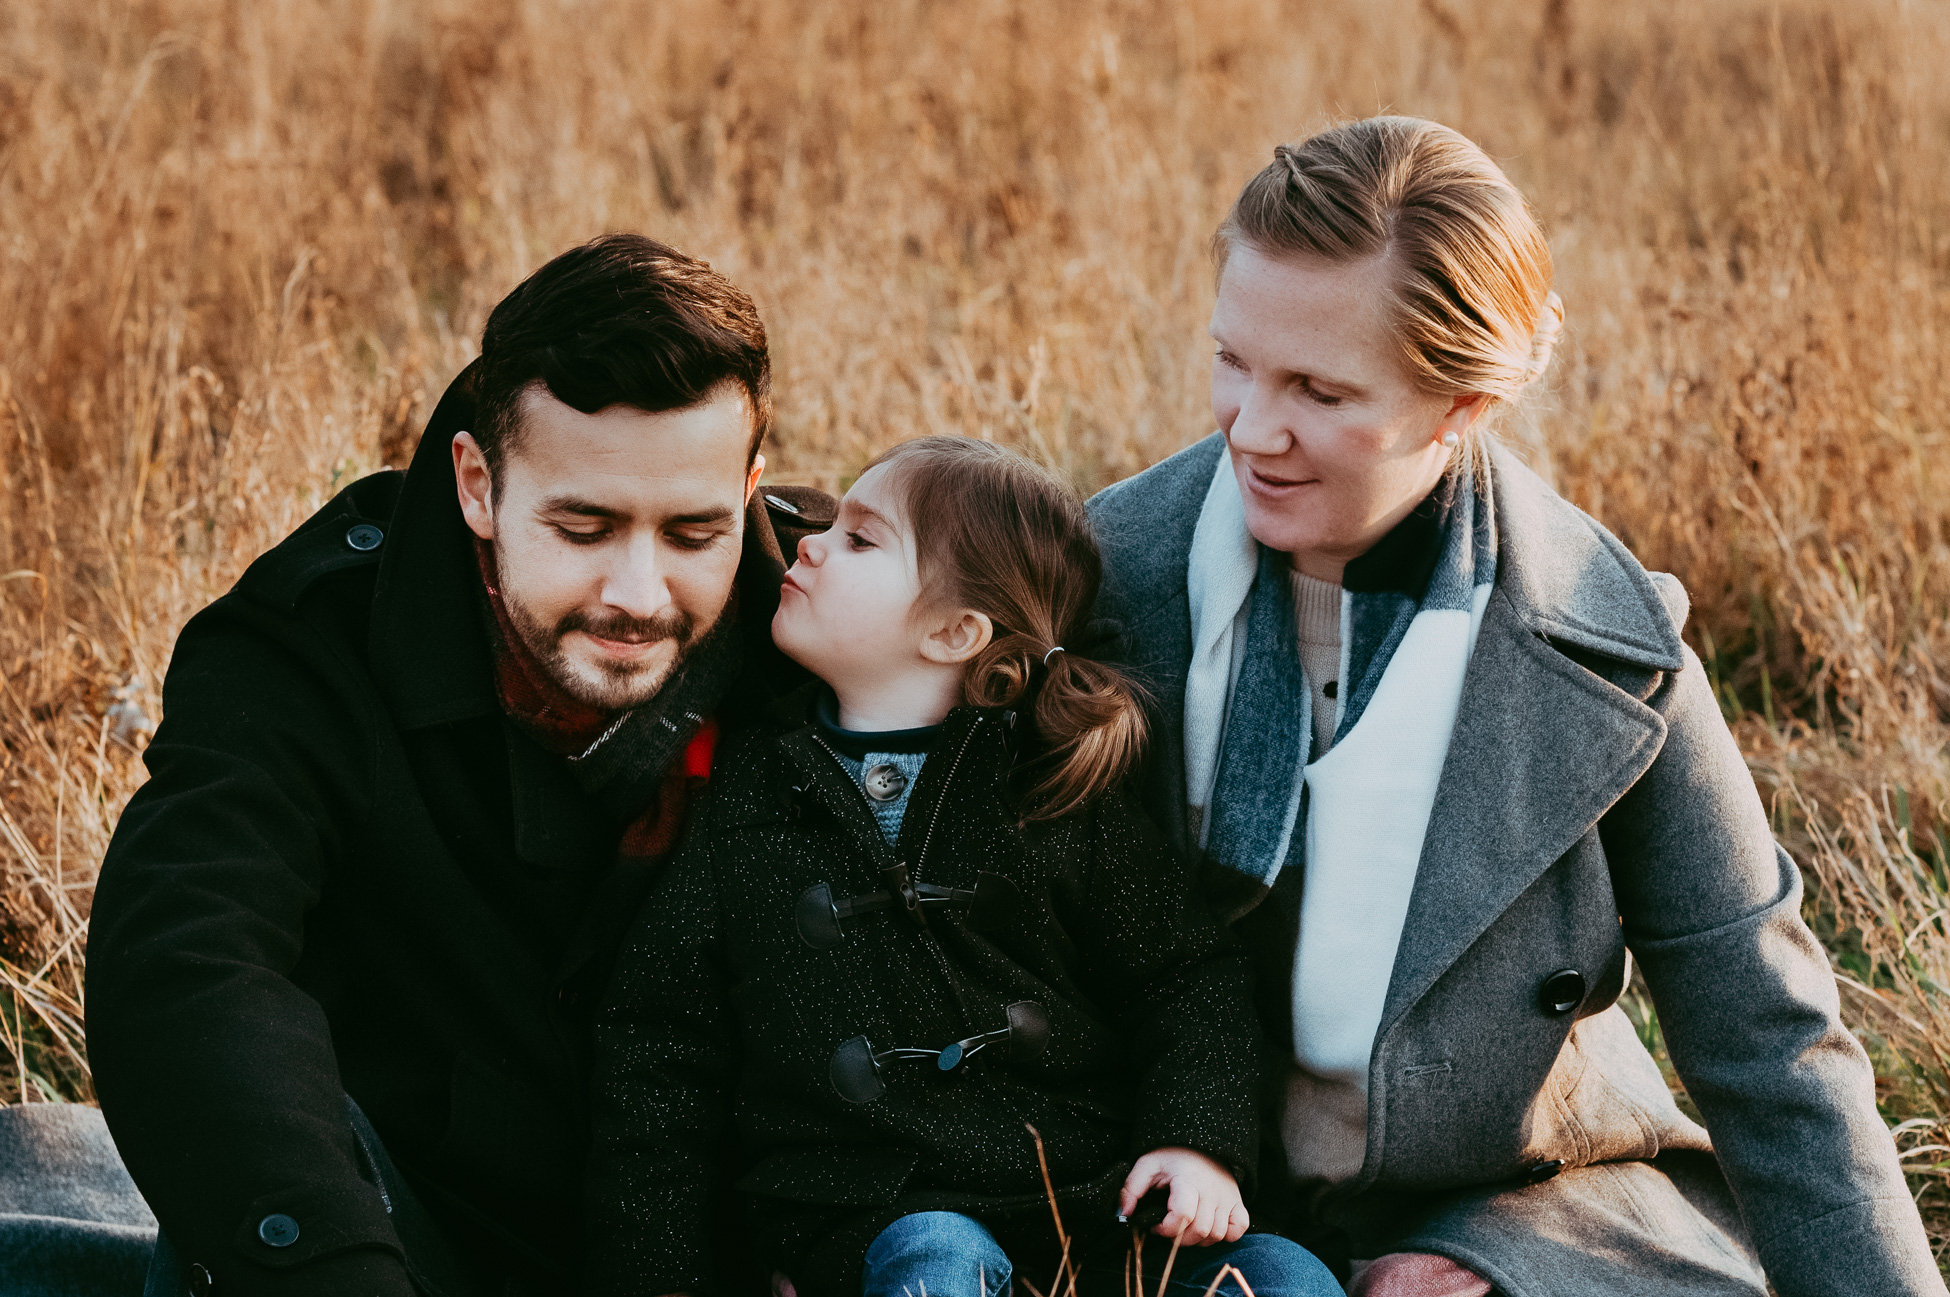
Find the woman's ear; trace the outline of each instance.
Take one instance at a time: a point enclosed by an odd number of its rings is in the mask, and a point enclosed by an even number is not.
[[[1481,393],[1470,393],[1453,398],[1449,408],[1436,427],[1433,441],[1442,442],[1447,434],[1454,432],[1458,439],[1467,434],[1473,425],[1489,407],[1488,397]]]
[[[991,642],[994,634],[992,620],[986,615],[969,609],[957,609],[948,611],[924,637],[921,646],[922,656],[929,661],[944,665],[958,665],[966,662],[982,652]]]

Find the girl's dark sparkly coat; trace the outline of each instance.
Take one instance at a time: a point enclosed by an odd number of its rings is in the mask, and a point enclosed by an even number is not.
[[[1022,826],[1005,789],[1017,756],[1013,713],[965,708],[951,714],[916,784],[896,843],[884,839],[857,784],[812,727],[732,736],[717,755],[710,795],[627,944],[597,1035],[598,1069],[590,1201],[590,1290],[637,1295],[713,1291],[711,1184],[727,1124],[734,1122],[749,1161],[739,1184],[757,1260],[787,1272],[802,1295],[857,1292],[866,1247],[885,1224],[914,1210],[957,1210],[988,1222],[1007,1246],[1042,1251],[1054,1230],[1028,1125],[1040,1132],[1066,1225],[1086,1238],[1115,1236],[1116,1191],[1135,1156],[1166,1145],[1193,1147],[1231,1168],[1248,1188],[1255,1154],[1260,1047],[1245,959],[1192,897],[1187,873],[1145,815],[1121,792],[1059,821]],[[955,901],[926,905],[923,926],[886,907],[843,919],[839,944],[815,949],[794,923],[802,895],[823,882],[838,902],[886,889],[885,869],[900,862],[914,883],[973,891],[984,872],[1008,879],[1019,901],[1002,919]],[[997,1044],[948,1073],[929,1058],[882,1061],[883,1096],[862,1104],[842,1099],[830,1074],[836,1049],[862,1035],[874,1050],[940,1047],[1007,1026],[1008,1005],[1040,1003],[1050,1022],[1047,1050],[1026,1060]]]

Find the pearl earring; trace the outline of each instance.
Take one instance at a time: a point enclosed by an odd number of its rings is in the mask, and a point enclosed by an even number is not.
[[[1440,443],[1447,449],[1452,449],[1458,445],[1460,440],[1459,436],[1455,431],[1451,430],[1444,433],[1440,439]]]

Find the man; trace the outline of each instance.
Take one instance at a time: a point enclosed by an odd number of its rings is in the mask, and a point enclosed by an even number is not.
[[[708,768],[717,715],[762,707],[793,678],[766,635],[784,565],[800,531],[827,525],[832,503],[815,491],[755,495],[770,409],[766,339],[752,300],[704,264],[642,237],[611,235],[558,257],[510,294],[490,316],[480,355],[440,401],[410,468],[356,482],[266,556],[183,630],[165,686],[163,722],[145,757],[152,776],[126,809],[103,867],[94,910],[89,978],[90,1044],[98,1089],[116,1144],[162,1226],[150,1291],[287,1294],[554,1293],[576,1284],[590,1021],[615,951]]]

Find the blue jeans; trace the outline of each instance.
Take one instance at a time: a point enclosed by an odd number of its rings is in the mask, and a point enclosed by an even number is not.
[[[958,1213],[931,1211],[903,1216],[881,1232],[868,1250],[862,1276],[863,1297],[967,1297],[1002,1297],[1010,1291],[1011,1264],[994,1238],[978,1221]],[[1342,1297],[1343,1289],[1326,1266],[1300,1245],[1275,1234],[1249,1234],[1238,1241],[1180,1251],[1167,1290],[1171,1297],[1202,1297],[1220,1270],[1229,1264],[1241,1272],[1257,1297]],[[1147,1290],[1153,1293],[1170,1245],[1152,1238],[1145,1248]],[[1217,1291],[1225,1297],[1244,1297],[1231,1276]]]

